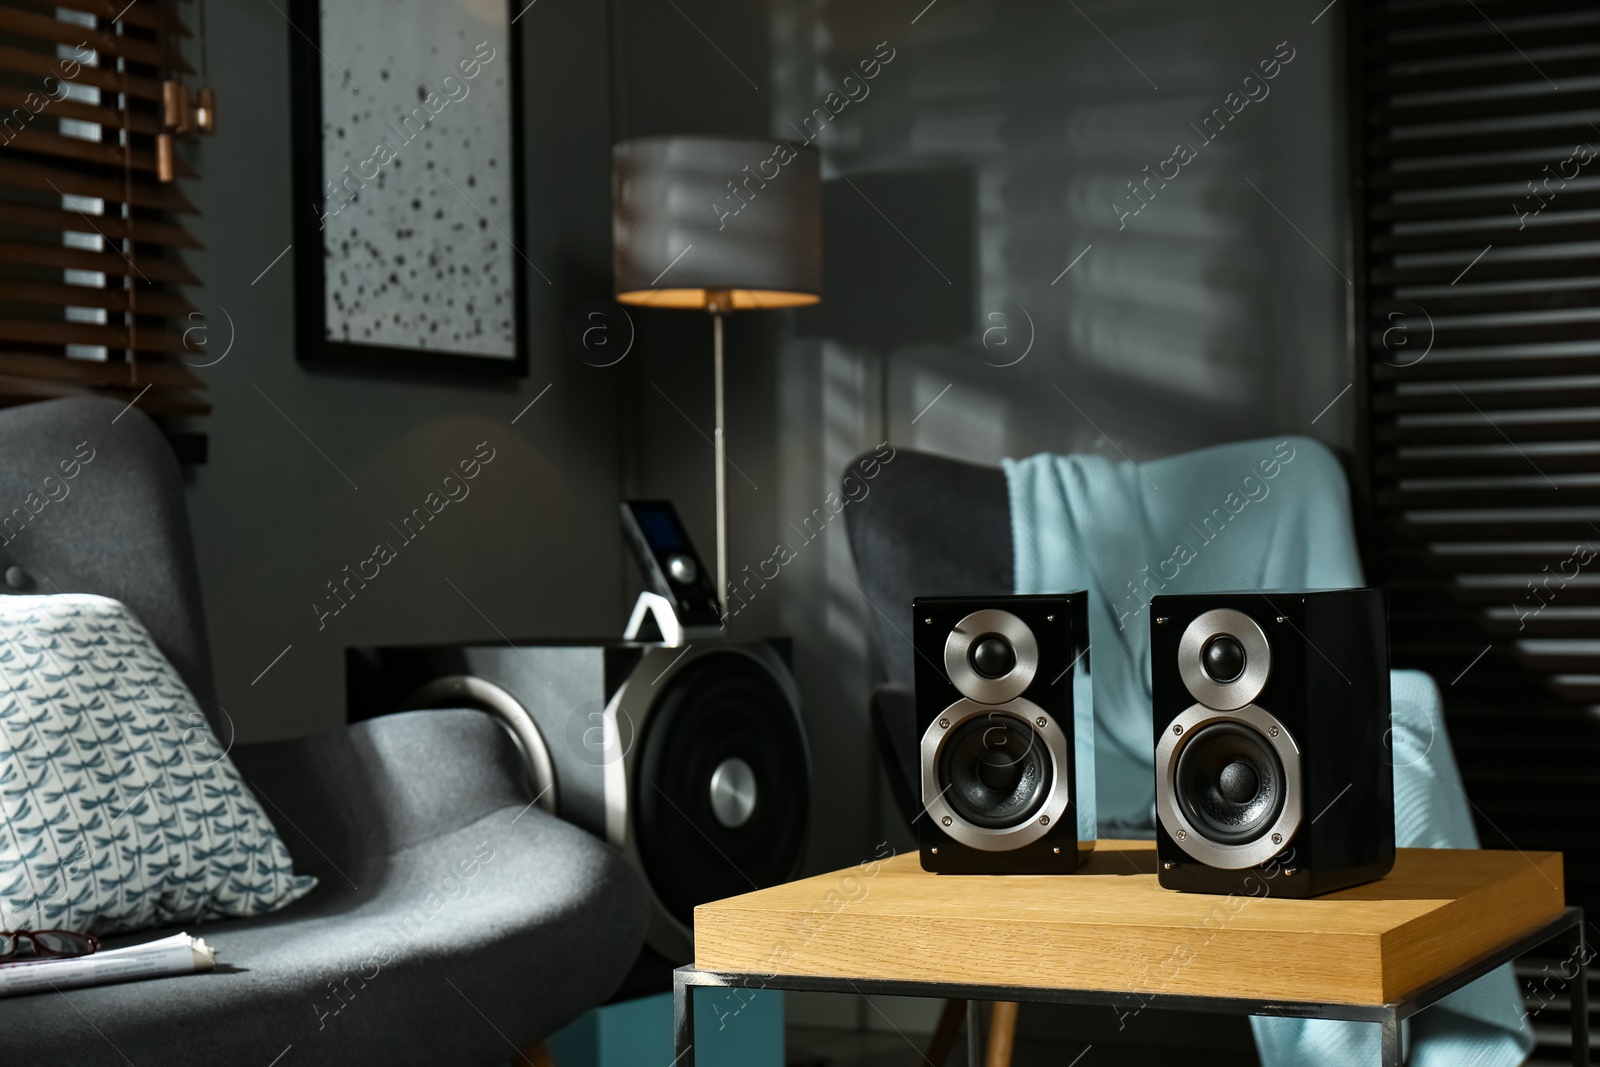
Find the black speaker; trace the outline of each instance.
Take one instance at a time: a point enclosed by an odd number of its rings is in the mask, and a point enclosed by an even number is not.
[[[917,820],[922,868],[937,873],[1027,874],[1071,872],[1094,841],[1092,718],[1087,707],[1075,714],[1072,679],[1087,646],[1086,593],[1064,595],[921,597],[914,599],[915,690],[922,810]]]
[[[1161,886],[1182,891],[1304,898],[1384,877],[1393,866],[1395,843],[1392,763],[1387,757],[1390,710],[1387,612],[1381,589],[1158,595],[1150,602],[1158,876]]]
[[[686,963],[692,956],[692,912],[697,904],[783,883],[798,872],[808,831],[810,758],[786,641],[709,639],[678,647],[622,641],[539,641],[509,645],[349,649],[347,653],[347,686],[352,720],[407,709],[476,707],[495,715],[521,748],[538,805],[612,843],[642,872],[654,898],[647,946],[668,963]]]

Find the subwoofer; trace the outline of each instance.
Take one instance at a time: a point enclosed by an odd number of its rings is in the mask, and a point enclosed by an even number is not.
[[[546,641],[509,645],[365,648],[347,651],[347,686],[352,719],[410,709],[475,707],[495,715],[520,748],[538,806],[611,842],[641,871],[654,899],[647,946],[665,964],[687,963],[692,957],[692,912],[696,904],[782,883],[798,873],[809,822],[810,755],[786,641],[717,639],[677,647],[625,641]]]
[[[1302,898],[1381,878],[1392,868],[1395,846],[1392,762],[1385,757],[1390,718],[1387,613],[1381,589],[1158,595],[1150,603],[1158,875],[1161,886],[1182,891]]]
[[[1067,873],[1077,868],[1080,850],[1092,849],[1095,838],[1092,711],[1074,707],[1073,680],[1087,646],[1086,593],[1060,595],[915,598],[914,603],[915,688],[922,808],[918,821],[922,868],[931,872],[1000,874]]]

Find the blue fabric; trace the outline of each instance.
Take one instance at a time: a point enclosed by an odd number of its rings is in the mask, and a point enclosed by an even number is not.
[[[1094,704],[1099,812],[1102,825],[1152,828],[1154,792],[1148,603],[1153,594],[1231,590],[1359,587],[1363,583],[1344,475],[1332,453],[1313,439],[1294,437],[1223,445],[1135,466],[1086,455],[1041,455],[1005,462],[1015,549],[1015,591],[1023,594],[1090,591],[1090,670],[1075,679],[1075,698]],[[1479,845],[1443,721],[1439,694],[1430,677],[1416,671],[1395,671],[1391,677],[1397,842],[1400,846],[1475,848]],[[1516,1067],[1534,1046],[1510,966],[1488,974],[1415,1018],[1408,1028],[1409,1062],[1417,1067]],[[1337,1067],[1371,1064],[1377,1059],[1379,1034],[1375,1024],[1256,1017],[1252,1023],[1264,1067],[1314,1063]]]

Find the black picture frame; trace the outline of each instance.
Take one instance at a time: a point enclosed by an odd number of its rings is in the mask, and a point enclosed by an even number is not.
[[[328,337],[326,306],[327,269],[319,207],[324,203],[323,99],[322,76],[328,62],[321,50],[322,0],[290,0],[291,42],[291,170],[296,356],[301,363],[324,368],[400,374],[498,379],[525,377],[528,369],[528,260],[519,245],[526,233],[521,29],[514,24],[515,0],[505,0],[508,62],[511,235],[501,235],[511,244],[513,340],[510,358],[441,349],[351,342]]]

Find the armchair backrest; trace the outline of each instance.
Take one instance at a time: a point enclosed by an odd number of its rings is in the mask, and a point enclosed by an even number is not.
[[[848,534],[862,591],[870,601],[889,681],[910,684],[913,674],[913,651],[908,639],[912,598],[924,594],[1010,594],[1013,590],[1013,551],[1007,482],[1001,469],[900,449],[869,485],[869,492],[846,508]]]
[[[139,411],[107,398],[80,397],[0,410],[0,593],[18,596],[86,591],[124,602],[147,628],[216,725],[213,681],[193,547],[187,518],[182,477],[171,448],[155,425]]]

